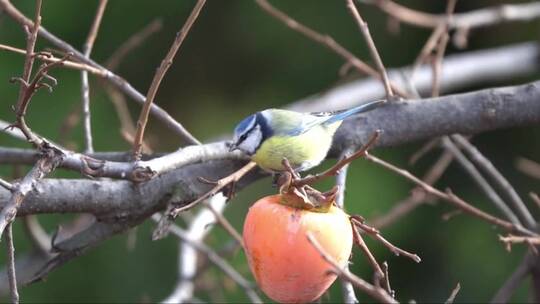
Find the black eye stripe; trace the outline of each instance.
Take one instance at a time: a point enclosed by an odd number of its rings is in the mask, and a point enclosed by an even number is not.
[[[261,142],[270,137],[273,135],[273,131],[268,124],[267,120],[266,120],[261,112],[258,112],[256,115],[256,121],[261,131],[263,136]]]

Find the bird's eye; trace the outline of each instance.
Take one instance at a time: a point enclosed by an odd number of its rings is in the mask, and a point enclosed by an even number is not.
[[[244,134],[240,136],[240,141],[244,141],[247,137],[247,134]]]

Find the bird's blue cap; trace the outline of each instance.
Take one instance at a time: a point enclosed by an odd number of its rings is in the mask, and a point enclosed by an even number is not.
[[[235,140],[236,140],[243,134],[244,134],[251,129],[254,125],[256,121],[256,116],[257,115],[253,114],[244,119],[235,127],[234,134]]]

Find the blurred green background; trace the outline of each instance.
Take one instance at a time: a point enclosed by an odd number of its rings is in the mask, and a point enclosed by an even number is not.
[[[260,10],[253,1],[243,0],[215,1],[208,1],[161,85],[155,101],[205,142],[233,128],[236,122],[248,114],[267,107],[278,107],[329,88],[340,82],[338,71],[343,61],[325,48],[292,31]],[[466,215],[459,215],[446,222],[441,219],[441,214],[454,210],[443,202],[424,206],[382,231],[395,245],[419,254],[424,261],[418,265],[403,257],[395,257],[378,243],[367,240],[378,261],[389,261],[391,282],[400,301],[439,302],[446,299],[457,282],[462,286],[456,302],[489,301],[523,256],[524,248],[517,246],[509,253],[496,238],[501,231]],[[25,302],[154,302],[163,299],[175,288],[177,269],[177,240],[171,237],[153,243],[150,239],[154,224],[148,221],[138,229],[135,249],[128,249],[126,235],[117,236],[51,274],[46,281],[20,289],[21,299]],[[148,1],[110,0],[92,56],[98,62],[104,62],[129,37],[158,17],[163,21],[163,29],[126,57],[117,71],[140,91],[146,92],[156,69],[195,2],[166,0]],[[474,142],[509,179],[537,216],[536,207],[527,198],[527,192],[540,189],[538,182],[518,172],[513,165],[519,155],[540,162],[540,128],[536,126],[486,133],[475,137]],[[348,211],[369,218],[383,214],[409,193],[411,186],[401,178],[358,159],[350,169],[346,206]],[[295,18],[319,31],[329,34],[361,58],[370,59],[367,49],[343,1],[276,1],[271,2]],[[68,114],[77,109],[80,99],[80,72],[57,69],[50,73],[60,82],[52,94],[42,91],[35,96],[30,106],[27,120],[32,129],[53,140],[57,140],[61,126]],[[405,66],[414,60],[431,31],[402,25],[399,35],[387,31],[387,17],[377,10],[362,4],[361,11],[366,20],[386,66]],[[98,1],[45,0],[42,11],[43,25],[53,33],[80,49],[85,41]],[[95,148],[99,151],[122,151],[130,148],[118,131],[120,125],[113,106],[98,80],[91,76],[91,105]],[[469,49],[479,49],[538,39],[540,22],[504,24],[473,31],[470,37]],[[16,103],[18,87],[7,80],[22,73],[23,56],[2,51],[0,55],[0,120],[11,121],[15,118],[10,107]],[[482,209],[499,214],[459,166],[452,164],[437,186],[442,189],[447,187]],[[245,294],[214,268],[203,277],[207,289],[195,294],[204,301],[246,302]],[[248,206],[258,198],[273,192],[268,178],[251,185],[230,202],[226,215],[240,231]],[[422,175],[440,153],[433,151],[412,168],[406,162],[422,143],[418,143],[374,152],[378,155]],[[152,117],[147,134],[148,141],[157,151],[172,151],[180,146],[181,141]],[[0,43],[25,48],[24,34],[19,26],[0,13]],[[403,1],[402,4],[429,12],[443,13],[447,1]],[[371,270],[362,254],[355,250],[352,271],[367,279],[371,278]],[[216,227],[206,241],[215,248],[220,248],[231,239],[220,227]],[[15,226],[16,253],[22,254],[31,248],[19,222]],[[457,12],[499,4],[503,1],[458,1]],[[71,216],[45,215],[38,218],[50,231]],[[70,146],[80,151],[83,144],[80,122],[69,135]],[[251,279],[243,253],[238,251],[229,259],[243,273]],[[0,133],[0,146],[29,148],[29,145]],[[33,16],[34,1],[12,1],[28,16]],[[523,83],[537,78],[539,74],[500,83],[486,83],[483,87]],[[337,282],[322,302],[334,302],[342,300]],[[519,290],[513,300],[526,301],[529,288],[527,282]],[[0,175],[7,178],[14,174],[11,166],[1,165]],[[130,101],[130,110],[135,119],[141,107]],[[62,171],[55,176],[79,178],[78,174]],[[37,50],[51,46],[43,40],[38,40]],[[364,294],[358,294],[362,302],[369,300]],[[448,53],[460,52],[450,45]]]

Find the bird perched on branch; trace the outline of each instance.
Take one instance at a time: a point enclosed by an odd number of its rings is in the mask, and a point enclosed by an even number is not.
[[[269,109],[252,114],[241,121],[235,128],[233,142],[230,147],[231,151],[238,149],[245,153],[264,170],[275,173],[287,171],[282,162],[284,158],[288,160],[292,168],[297,172],[304,171],[316,166],[324,160],[331,146],[334,134],[344,119],[352,115],[372,110],[385,102],[385,100],[380,100],[367,103],[348,110],[334,112],[314,113],[302,113],[278,109]]]

